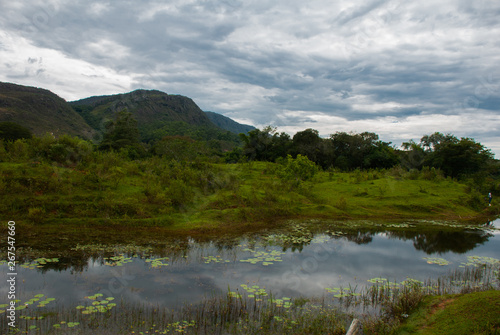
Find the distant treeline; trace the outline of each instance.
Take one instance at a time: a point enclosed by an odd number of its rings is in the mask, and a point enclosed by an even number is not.
[[[121,152],[130,159],[139,159],[154,155],[176,160],[191,160],[203,157],[231,163],[246,161],[264,161],[275,162],[290,156],[295,158],[299,155],[306,157],[323,169],[344,171],[391,168],[398,165],[407,170],[429,168],[440,170],[444,175],[459,179],[474,178],[482,184],[486,180],[497,180],[500,176],[500,166],[491,151],[471,138],[458,138],[450,134],[435,133],[423,136],[419,143],[411,141],[402,144],[402,149],[397,149],[388,142],[381,141],[378,135],[370,132],[356,133],[337,132],[326,138],[320,137],[317,130],[309,129],[298,132],[292,137],[284,132],[278,133],[276,129],[269,126],[261,130],[255,129],[246,134],[239,134],[242,144],[230,151],[207,141],[198,141],[185,136],[165,136],[160,140],[148,144],[141,142],[136,122],[130,113],[119,113],[116,120],[108,124],[102,140],[96,144],[88,144],[87,150],[112,151]],[[66,138],[56,141],[51,141],[50,147],[43,148],[43,156],[61,163],[68,158],[73,159],[77,141]],[[16,124],[5,122],[0,124],[0,136],[4,141],[31,138],[30,131]],[[38,140],[32,143],[35,148],[40,142]]]
[[[459,139],[450,134],[445,135],[439,132],[423,136],[419,143],[412,141],[403,143],[402,150],[394,148],[390,142],[380,141],[378,135],[370,132],[356,133],[337,132],[328,138],[320,137],[318,131],[313,129],[308,129],[298,132],[292,137],[284,132],[278,133],[275,128],[267,127],[262,130],[256,129],[240,136],[244,146],[231,152],[234,160],[243,157],[250,160],[275,161],[280,157],[304,155],[324,169],[338,169],[344,171],[359,169],[384,169],[399,165],[408,169],[420,169],[425,166],[440,169],[448,176],[457,177],[473,174],[489,168],[493,165],[498,168],[498,163],[489,149],[469,138],[463,138]]]

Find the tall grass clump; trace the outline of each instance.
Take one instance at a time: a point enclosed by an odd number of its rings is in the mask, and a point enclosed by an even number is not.
[[[255,299],[233,292],[209,297],[196,304],[184,304],[181,308],[172,309],[146,304],[119,302],[112,308],[97,307],[95,310],[92,305],[109,306],[100,299],[90,305],[84,305],[71,308],[60,306],[49,309],[26,309],[21,311],[22,321],[17,324],[19,328],[8,331],[4,334],[22,334],[30,330],[45,333],[63,334],[70,333],[99,335],[100,334],[170,334],[174,333],[193,334],[329,334],[344,335],[350,323],[352,317],[335,308],[326,305],[321,301],[304,303],[302,298],[293,299],[289,298],[275,299],[271,294]]]

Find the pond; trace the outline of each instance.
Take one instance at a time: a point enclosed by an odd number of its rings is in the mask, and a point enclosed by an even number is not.
[[[172,240],[162,244],[123,245],[77,244],[70,251],[50,250],[52,254],[59,251],[59,257],[25,257],[17,266],[17,296],[23,303],[38,295],[41,299],[30,303],[35,305],[47,297],[50,303],[73,308],[82,304],[88,297],[98,293],[113,300],[175,309],[181,305],[199,302],[202,298],[233,291],[254,297],[263,292],[271,293],[276,297],[308,297],[328,295],[335,296],[339,288],[355,290],[370,285],[374,278],[384,278],[398,283],[408,278],[422,281],[444,275],[452,269],[462,267],[477,259],[496,262],[500,255],[500,219],[481,226],[472,226],[466,229],[454,229],[452,224],[434,223],[444,228],[421,231],[414,228],[420,223],[405,223],[389,225],[389,230],[384,230],[376,224],[367,230],[365,222],[358,231],[349,224],[349,229],[336,226],[323,226],[307,223],[293,223],[290,229],[201,242],[190,238]],[[6,304],[8,287],[2,280],[0,304]],[[0,266],[2,273],[9,272],[4,261]]]

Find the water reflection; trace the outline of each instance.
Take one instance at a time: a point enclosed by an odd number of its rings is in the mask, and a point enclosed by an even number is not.
[[[470,255],[495,257],[500,249],[500,236],[489,230],[443,231],[432,230],[424,232],[406,230],[383,231],[366,229],[357,231],[337,229],[312,230],[312,226],[286,231],[227,238],[211,241],[200,241],[189,237],[172,239],[150,244],[106,245],[81,245],[70,250],[50,250],[58,256],[58,262],[46,262],[40,267],[23,268],[19,265],[20,290],[26,298],[39,293],[56,298],[59,304],[69,305],[76,304],[86,296],[101,292],[106,296],[111,296],[142,304],[155,304],[172,307],[184,302],[195,302],[209,295],[239,288],[244,284],[259,285],[279,296],[316,296],[324,294],[327,287],[364,286],[370,278],[383,277],[398,281],[411,277],[422,280],[443,275],[451,268],[459,266]],[[422,258],[436,254],[450,262],[449,266],[430,265]],[[163,266],[153,266],[151,259],[165,258]],[[35,262],[36,258],[27,254],[21,262]],[[130,262],[120,262],[125,258],[130,258]],[[120,258],[111,259],[117,255],[124,255]],[[0,290],[6,290],[3,282]]]

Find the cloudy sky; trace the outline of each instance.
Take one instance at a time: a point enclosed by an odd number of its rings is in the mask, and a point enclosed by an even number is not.
[[[317,129],[324,136],[340,131],[370,131],[379,134],[381,139],[396,144],[439,131],[461,137],[473,137],[500,157],[500,0],[423,0],[419,1],[379,0],[309,0],[234,0],[122,0],[118,1],[48,0],[0,1],[0,80],[49,89],[69,101],[90,96],[128,92],[138,88],[155,89],[192,98],[203,110],[221,113],[238,121],[260,127],[271,125],[290,134],[309,128]]]

